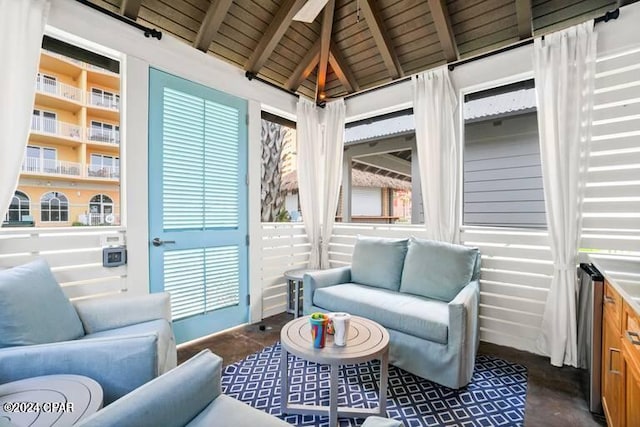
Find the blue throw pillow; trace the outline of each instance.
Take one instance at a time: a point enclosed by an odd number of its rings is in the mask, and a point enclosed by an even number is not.
[[[30,263],[9,269],[0,271],[0,348],[6,347],[39,344],[71,340],[84,336],[84,329],[76,311],[64,293],[54,277],[46,261],[41,258]]]
[[[351,271],[351,280],[355,283],[388,289],[396,291],[399,289],[403,266],[407,249],[408,239],[392,239],[358,236],[353,253]]]
[[[464,246],[429,240],[415,238],[411,238],[403,269],[400,291],[442,301],[449,302],[472,280],[477,259],[480,255],[478,249]]]

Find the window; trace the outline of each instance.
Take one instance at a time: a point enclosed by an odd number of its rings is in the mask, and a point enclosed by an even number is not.
[[[20,191],[16,191],[11,201],[7,215],[6,213],[5,221],[10,222],[15,222],[30,221],[30,201],[28,196],[24,193]]]
[[[504,86],[464,95],[464,143],[463,220],[465,225],[500,226],[511,227],[544,228],[546,224],[543,187],[538,135],[535,89],[533,79]]]
[[[99,194],[91,197],[89,204],[89,225],[99,225],[106,224],[111,225],[116,222],[116,218],[114,214],[114,204],[112,199],[107,195]]]
[[[119,95],[99,88],[91,88],[91,104],[107,108],[118,108],[120,99]]]
[[[40,202],[41,206],[41,222],[67,222],[69,215],[69,203],[67,198],[63,193],[57,192],[50,192],[43,195]]]
[[[90,159],[90,164],[88,170],[90,176],[94,177],[115,178],[119,178],[119,158],[114,156],[99,154],[91,154]]]
[[[117,125],[91,120],[91,126],[89,130],[89,139],[93,141],[109,143],[118,144],[120,139],[119,134],[119,126]]]
[[[57,117],[56,113],[47,111],[43,111],[35,109],[34,108],[33,112],[31,129],[35,131],[50,133],[56,133],[57,129]]]
[[[279,117],[263,112],[262,128],[261,132],[262,144],[261,187],[261,216],[263,222],[276,222],[297,221],[301,220],[300,208],[298,198],[297,171],[296,136],[295,123]]]
[[[55,148],[33,146],[29,145],[26,149],[26,157],[24,163],[23,170],[30,172],[51,173],[56,173],[57,169],[57,152]]]

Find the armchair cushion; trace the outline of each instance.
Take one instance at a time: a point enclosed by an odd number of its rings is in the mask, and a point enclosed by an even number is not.
[[[27,264],[0,271],[0,348],[58,342],[76,339],[84,335],[84,330],[81,322],[75,310],[54,277],[46,261],[41,258]]]
[[[354,249],[351,268],[351,281],[360,284],[397,291],[399,289],[405,257],[407,250],[408,239],[393,239],[358,236]]]
[[[464,246],[429,240],[415,238],[411,238],[404,265],[400,288],[400,292],[413,294],[448,302],[454,299],[459,292],[471,281],[479,254],[478,249]]]

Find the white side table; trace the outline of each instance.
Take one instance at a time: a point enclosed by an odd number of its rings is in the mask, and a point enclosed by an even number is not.
[[[287,313],[293,313],[295,318],[296,318],[302,315],[302,306],[301,301],[303,297],[303,276],[307,273],[318,271],[314,269],[295,269],[284,272],[284,276],[287,281]]]
[[[49,375],[24,379],[0,385],[0,425],[3,418],[8,419],[12,426],[70,426],[96,412],[103,407],[103,392],[101,386],[91,378],[77,375]]]

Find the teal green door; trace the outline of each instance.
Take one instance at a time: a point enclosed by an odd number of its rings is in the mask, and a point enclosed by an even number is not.
[[[248,318],[247,219],[247,106],[246,101],[152,68],[150,72],[149,119],[149,214],[150,292],[168,291],[171,295],[174,329],[178,343],[194,339],[247,322]]]

